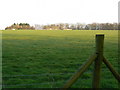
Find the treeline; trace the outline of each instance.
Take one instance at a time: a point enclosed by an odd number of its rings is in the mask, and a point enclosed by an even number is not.
[[[35,25],[35,29],[38,30],[118,30],[119,28],[117,27],[120,27],[120,24],[116,23],[99,23],[85,24],[78,23],[74,24],[62,23],[58,24],[54,24],[44,25]]]
[[[7,29],[12,30],[24,30],[22,29],[27,30],[120,30],[120,22],[119,24],[117,23],[98,23],[86,24],[78,23],[74,24],[64,23],[54,24],[44,25],[40,25],[36,24],[33,28],[33,26],[29,26],[31,25],[27,23],[21,23],[17,24],[15,23],[10,26],[5,28],[5,30],[9,30]]]
[[[30,30],[35,30],[35,27],[31,26],[27,23],[18,23],[20,24],[16,23],[18,24],[15,23],[10,26],[5,28],[5,30],[9,30],[7,29],[14,30],[23,30],[21,29]]]

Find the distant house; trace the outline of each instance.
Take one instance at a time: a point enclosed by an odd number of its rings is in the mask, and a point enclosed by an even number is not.
[[[63,29],[66,30],[73,30],[71,29]]]
[[[9,30],[7,29],[12,30],[35,30],[35,28],[34,27],[29,25],[28,23],[24,23],[16,24],[15,23],[10,26],[5,28],[5,30]]]

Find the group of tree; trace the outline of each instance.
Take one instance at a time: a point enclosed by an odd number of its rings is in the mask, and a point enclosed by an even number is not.
[[[35,25],[35,27],[31,26],[27,23],[21,23],[17,24],[15,23],[10,26],[5,28],[5,30],[9,30],[7,29],[14,30],[24,30],[22,29],[27,30],[36,30],[34,29],[39,30],[120,30],[120,23],[94,23],[88,24],[78,23],[74,24],[64,23],[55,24],[43,25]]]
[[[7,29],[14,30],[24,30],[22,29],[29,30],[35,30],[35,27],[31,26],[27,23],[18,23],[20,24],[16,23],[18,24],[15,23],[10,26],[5,28],[5,30],[9,30]]]
[[[62,23],[58,23],[60,24],[56,24],[42,25],[35,25],[35,29],[40,30],[38,29],[43,30],[119,30],[120,28],[119,29],[120,25],[120,24],[116,23],[98,23],[86,24],[78,23],[74,24]]]

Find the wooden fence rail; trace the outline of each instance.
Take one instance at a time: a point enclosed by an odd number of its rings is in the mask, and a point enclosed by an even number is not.
[[[120,74],[116,71],[114,69],[112,65],[107,61],[103,55],[103,51],[104,41],[104,34],[100,34],[96,35],[96,49],[95,54],[90,57],[85,63],[85,64],[82,65],[78,70],[65,84],[62,88],[63,89],[65,89],[70,88],[85,71],[93,62],[94,60],[94,71],[93,78],[92,87],[95,88],[100,88],[100,77],[101,67],[101,63],[104,62],[109,69],[117,80],[118,80],[118,83],[120,83]]]

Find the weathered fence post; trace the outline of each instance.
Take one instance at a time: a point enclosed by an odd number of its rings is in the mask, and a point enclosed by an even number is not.
[[[100,82],[100,77],[101,65],[103,58],[103,50],[104,38],[104,34],[99,34],[97,35],[96,36],[96,51],[97,57],[94,64],[96,65],[94,65],[94,69],[93,82],[92,87],[95,88],[99,88]]]

